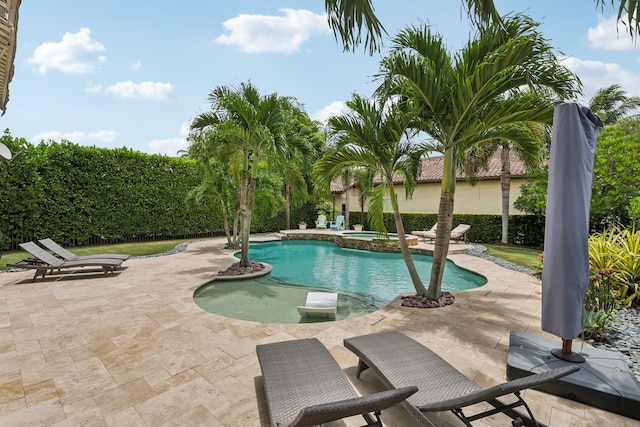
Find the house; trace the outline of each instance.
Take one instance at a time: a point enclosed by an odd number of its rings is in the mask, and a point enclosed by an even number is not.
[[[3,47],[0,50],[0,109],[4,115],[9,98],[9,84],[13,78],[14,68],[14,62],[16,51],[16,39],[18,19],[18,9],[22,0],[0,0],[0,45]]]
[[[500,178],[501,172],[500,152],[489,161],[487,169],[479,172],[475,184],[469,183],[461,172],[457,174],[454,211],[458,214],[490,214],[501,215],[502,209],[502,194]],[[441,182],[443,171],[443,156],[425,159],[422,163],[422,169],[417,181],[417,185],[411,199],[406,199],[402,178],[399,176],[394,186],[399,203],[400,211],[406,213],[437,213],[440,200]],[[509,213],[512,215],[525,214],[513,207],[513,203],[520,195],[520,187],[528,181],[524,163],[512,155],[510,163],[511,179],[509,200],[510,206]],[[345,211],[345,189],[340,179],[336,179],[331,186],[334,206],[339,210]],[[349,191],[348,203],[350,212],[360,212],[359,195],[359,189],[351,187]],[[385,201],[385,211],[391,213],[392,209],[387,197]]]

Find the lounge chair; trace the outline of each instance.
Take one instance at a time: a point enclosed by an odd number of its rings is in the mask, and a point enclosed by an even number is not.
[[[451,411],[467,426],[471,426],[471,422],[498,413],[503,413],[513,419],[512,425],[539,426],[530,409],[521,396],[520,391],[545,384],[579,370],[578,366],[565,366],[503,383],[486,389],[476,384],[435,353],[416,341],[398,332],[390,331],[349,338],[344,340],[345,347],[355,353],[359,358],[357,373],[358,379],[363,370],[371,368],[388,388],[397,388],[409,385],[418,385],[419,391],[402,403],[406,410],[424,425],[436,427],[424,414],[432,412]],[[466,406],[486,402],[495,407],[483,412],[468,416],[462,411]],[[516,398],[515,402],[507,404],[496,399],[513,393]],[[521,406],[527,410],[528,417],[513,409]]]
[[[300,426],[318,425],[356,415],[362,415],[370,426],[381,426],[379,419],[380,411],[399,403],[418,390],[413,386],[395,390],[389,390],[365,396],[359,397],[341,368],[324,345],[316,338],[257,345],[256,351],[261,368],[270,422],[273,427]],[[369,413],[375,413],[376,421]]]
[[[327,219],[325,215],[320,214],[317,219],[315,223],[317,229],[326,229],[327,227]]]
[[[338,215],[335,221],[331,221],[330,224],[329,228],[333,230],[344,230],[344,223],[345,217],[342,215]]]
[[[414,231],[410,234],[417,236],[421,238],[426,242],[427,240],[434,241],[436,237],[437,223],[436,223],[428,230],[418,231]]]
[[[35,258],[24,259],[16,264],[6,264],[11,267],[36,270],[32,282],[35,282],[36,278],[40,275],[44,278],[48,270],[49,271],[67,269],[78,269],[84,267],[100,267],[105,274],[111,272],[120,267],[123,261],[115,259],[104,259],[94,258],[85,260],[65,261],[49,253],[33,242],[29,242],[18,245],[23,249],[32,255]]]
[[[467,243],[468,239],[467,238],[467,234],[471,227],[470,225],[466,224],[460,224],[454,228],[451,232],[451,240],[460,241]]]
[[[129,259],[131,255],[125,254],[100,254],[80,256],[72,253],[56,243],[56,242],[49,238],[45,239],[39,240],[39,243],[51,251],[56,255],[60,257],[65,260],[83,260],[99,258],[100,259],[115,259],[124,261]]]
[[[309,292],[307,295],[305,305],[296,307],[302,317],[322,317],[335,319],[337,310],[337,304],[338,294],[329,292]]]

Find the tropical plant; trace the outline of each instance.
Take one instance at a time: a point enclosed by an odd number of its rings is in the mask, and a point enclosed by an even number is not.
[[[359,192],[358,198],[360,209],[360,225],[365,224],[365,207],[374,189],[374,180],[376,173],[375,169],[361,168],[354,171],[354,186]]]
[[[390,54],[381,61],[381,76],[385,78],[380,91],[396,94],[412,102],[419,111],[419,118],[414,125],[433,139],[433,149],[442,152],[444,166],[434,256],[427,298],[439,299],[452,225],[457,168],[462,166],[469,150],[495,140],[519,141],[523,143],[533,137],[531,133],[522,132],[520,124],[534,122],[550,124],[553,116],[553,106],[538,96],[507,96],[525,85],[535,88],[545,87],[562,96],[568,96],[575,91],[576,77],[556,60],[551,47],[537,31],[538,24],[525,16],[504,19],[502,26],[492,25],[480,33],[455,55],[449,54],[440,35],[432,33],[428,26],[407,28],[394,37]]]
[[[623,118],[630,112],[640,108],[640,97],[628,97],[618,84],[613,84],[607,87],[599,89],[590,100],[589,108],[601,119],[604,125],[612,124]]]
[[[254,196],[262,158],[278,159],[283,168],[294,168],[278,155],[286,150],[283,129],[282,101],[275,93],[264,96],[260,94],[257,88],[250,83],[243,83],[237,88],[222,86],[217,87],[208,95],[212,111],[200,114],[192,121],[191,130],[197,132],[207,131],[216,134],[212,141],[222,145],[219,150],[222,160],[231,165],[239,165],[240,174],[239,199],[241,247],[240,267],[250,267],[249,250],[249,240]]]
[[[374,231],[388,233],[383,221],[384,197],[387,192],[393,210],[395,225],[401,251],[412,281],[418,295],[425,296],[426,290],[420,278],[410,253],[394,188],[394,178],[399,175],[403,176],[406,195],[410,197],[415,187],[421,157],[426,147],[411,141],[412,131],[409,127],[415,116],[409,103],[381,97],[366,99],[355,93],[347,103],[348,111],[342,115],[331,117],[328,122],[332,138],[335,142],[333,149],[328,150],[315,167],[317,178],[325,187],[346,168],[362,168],[374,171],[381,177],[381,184],[374,189],[370,198],[368,219],[369,225]]]
[[[325,0],[328,22],[333,31],[336,38],[341,40],[345,51],[354,50],[364,41],[364,48],[369,50],[370,55],[380,50],[382,36],[387,32],[375,13],[372,0]],[[617,18],[618,22],[626,20],[627,30],[632,37],[637,36],[640,31],[640,1],[634,0],[596,0],[596,6],[604,10],[607,5],[614,6],[618,3],[618,11]],[[502,19],[496,8],[493,0],[463,0],[463,5],[466,9],[470,18],[480,29],[492,23],[501,25]]]

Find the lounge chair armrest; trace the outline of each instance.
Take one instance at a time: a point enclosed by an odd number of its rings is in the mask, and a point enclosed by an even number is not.
[[[302,409],[294,420],[285,427],[306,426],[317,425],[356,415],[360,415],[382,410],[397,404],[401,402],[413,394],[419,389],[415,386],[396,389],[388,390],[360,397],[322,404],[310,406]],[[318,393],[323,393],[323,390],[318,390]]]
[[[477,392],[470,393],[460,397],[418,406],[419,411],[429,412],[442,411],[465,407],[477,403],[489,401],[512,393],[542,385],[560,378],[578,371],[580,368],[577,366],[566,366],[512,380]]]

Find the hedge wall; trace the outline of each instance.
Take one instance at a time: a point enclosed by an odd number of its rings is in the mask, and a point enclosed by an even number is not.
[[[24,148],[10,147],[14,153],[23,150],[15,159],[0,166],[0,229],[4,234],[2,249],[15,249],[20,242],[49,237],[64,245],[78,245],[127,241],[186,237],[219,233],[222,221],[212,213],[187,213],[185,206],[185,194],[201,181],[193,163],[188,159],[151,155],[127,149],[108,149],[79,146],[68,142],[28,145]],[[6,135],[2,140],[7,143]]]
[[[535,247],[541,247],[544,242],[544,218],[530,215],[515,215],[509,217],[509,242],[517,245]],[[499,243],[501,239],[501,232],[502,228],[500,215],[487,215],[455,214],[453,220],[453,227],[461,223],[472,225],[468,235],[469,240],[476,243]],[[403,213],[402,218],[406,232],[431,228],[437,221],[437,214]],[[384,224],[391,233],[396,231],[393,213],[384,213]],[[369,228],[365,222],[365,229]],[[351,212],[352,216],[357,213]]]

